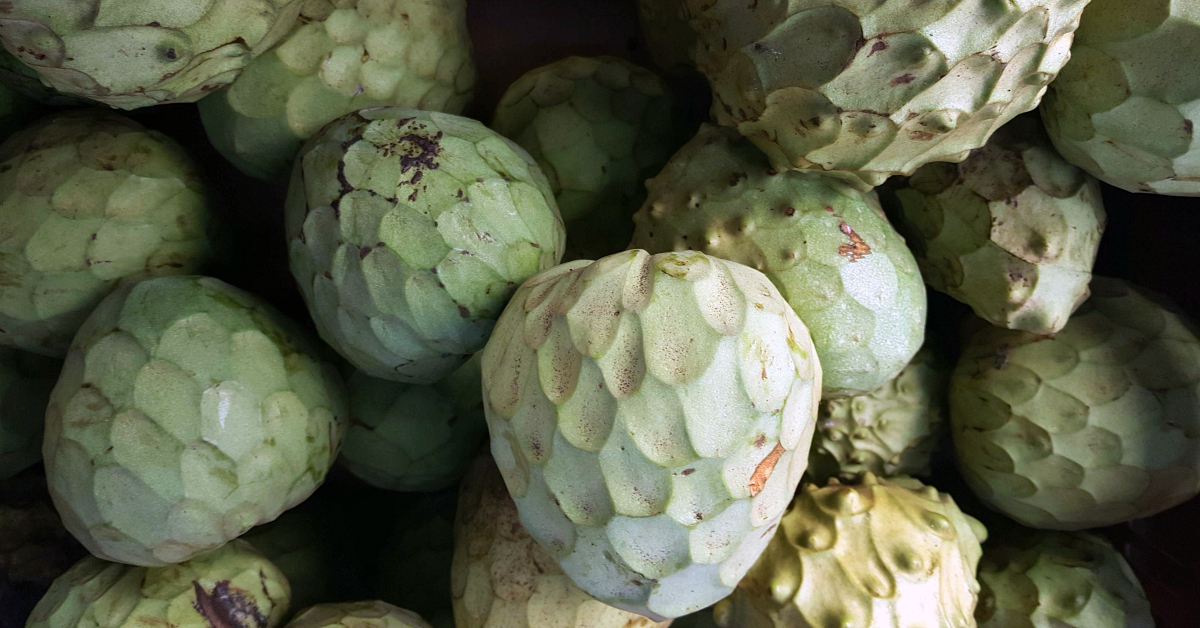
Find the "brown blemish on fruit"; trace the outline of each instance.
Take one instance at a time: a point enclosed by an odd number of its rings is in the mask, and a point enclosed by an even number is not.
[[[253,600],[247,598],[241,590],[230,588],[230,580],[224,580],[216,583],[211,591],[205,591],[198,581],[193,581],[195,596],[193,607],[209,624],[212,628],[240,628],[251,625],[266,628],[268,621]]]
[[[753,497],[760,493],[765,487],[766,483],[778,461],[784,452],[784,449],[781,444],[777,443],[771,452],[759,463],[751,477],[749,485],[751,497]]]
[[[843,234],[849,237],[850,242],[839,246],[838,250],[838,254],[842,256],[849,256],[851,262],[862,259],[871,253],[871,249],[864,239],[855,232],[846,222],[842,221],[839,227]]]

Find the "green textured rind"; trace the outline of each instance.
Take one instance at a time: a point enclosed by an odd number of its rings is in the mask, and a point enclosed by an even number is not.
[[[309,0],[302,5],[300,25],[272,49],[253,60],[228,88],[199,101],[202,122],[215,147],[242,172],[261,179],[285,180],[304,141],[328,123],[354,111],[373,106],[393,105],[459,114],[472,96],[476,75],[465,19],[465,0]]]
[[[9,478],[41,460],[41,447],[45,413],[51,391],[62,367],[60,360],[0,347],[0,480]]]
[[[974,628],[973,610],[981,587],[974,576],[987,532],[980,522],[961,512],[951,497],[908,477],[879,480],[866,473],[858,484],[842,485],[835,480],[825,488],[804,484],[766,550],[730,597],[716,604],[713,615],[720,628],[823,628],[827,626],[869,626],[873,628],[906,628],[914,626],[945,628]]]
[[[455,628],[451,596],[451,569],[455,546],[454,527],[457,498],[455,491],[446,491],[435,494],[425,495],[412,502],[395,522],[395,526],[378,553],[378,584],[376,596],[385,602],[411,610],[422,616],[435,628]],[[478,453],[481,448],[477,447],[473,453]]]
[[[130,109],[166,103],[193,102],[233,81],[252,59],[275,44],[294,26],[302,0],[160,0],[152,2],[130,2],[126,0],[11,0],[0,15],[0,38],[6,50],[39,73],[43,83],[61,92],[85,97],[117,108]]]
[[[530,71],[512,84],[501,99],[491,127],[529,151],[548,178],[568,231],[568,246],[578,258],[594,259],[622,250],[632,234],[630,218],[646,194],[642,183],[664,165],[675,147],[674,100],[660,78],[652,72],[616,57],[584,57],[572,56]]]
[[[1065,160],[1054,150],[1036,117],[1023,115],[996,132],[985,147],[975,150],[962,164],[926,164],[895,191],[899,207],[898,226],[909,242],[927,285],[972,307],[976,314],[994,325],[1041,334],[1057,333],[1067,322],[1072,312],[1087,298],[1092,269],[1106,221],[1099,182]]]
[[[286,628],[431,628],[429,624],[417,614],[380,601],[361,601],[344,603],[322,604],[306,609],[288,624]]]
[[[1123,557],[1104,539],[1089,534],[1045,532],[1022,530],[1001,539],[994,539],[985,544],[977,575],[982,588],[975,615],[979,628],[1153,628],[1154,624],[1149,603],[1139,581]]]
[[[991,327],[975,332],[967,343],[951,381],[950,407],[952,428],[959,465],[968,484],[987,504],[1030,527],[1069,530],[1106,526],[1151,515],[1188,500],[1200,491],[1200,341],[1176,309],[1141,289],[1116,280],[1095,278],[1091,285],[1092,295],[1053,338]]]
[[[212,278],[187,276],[152,279],[120,288],[98,306],[76,336],[47,411],[43,451],[51,494],[67,528],[97,557],[148,567],[176,563],[223,544],[303,501],[320,485],[335,458],[348,419],[341,377],[299,327],[258,298]]]
[[[356,476],[375,487],[397,491],[435,491],[452,485],[461,477],[487,436],[481,389],[479,359],[477,355],[455,372],[433,385],[413,385],[378,379],[356,372],[348,378],[351,419],[338,461]]]
[[[1072,38],[1087,0],[1021,0],[1005,2],[962,2],[948,0],[914,3],[908,0],[802,0],[749,3],[739,0],[683,0],[700,40],[696,60],[715,91],[712,112],[718,123],[738,129],[767,153],[776,169],[799,168],[827,171],[865,188],[879,184],[892,174],[910,174],[917,168],[933,161],[960,161],[971,150],[984,145],[991,133],[1019,114],[1036,108],[1048,84],[1069,59]]]
[[[82,97],[64,94],[42,83],[39,74],[34,69],[23,63],[0,46],[0,82],[7,88],[27,99],[45,105],[67,107],[81,107],[96,106],[100,103]]]
[[[293,612],[334,597],[334,584],[331,573],[334,559],[321,534],[321,523],[318,517],[311,513],[292,510],[285,513],[272,522],[251,529],[241,539],[249,543],[275,565],[284,574],[291,586],[291,601],[287,609]]]
[[[325,128],[307,144],[294,171],[285,211],[292,272],[322,337],[356,367],[372,377],[415,384],[433,383],[457,369],[484,345],[504,305],[522,281],[557,264],[563,254],[565,230],[547,180],[525,150],[473,120],[441,113],[385,106],[351,114]]]
[[[1200,16],[1192,3],[1167,0],[1092,0],[1085,10],[1069,62],[1049,90],[1040,108],[1052,141],[1065,158],[1105,182],[1129,191],[1184,196],[1200,196],[1200,142],[1193,124],[1200,112],[1200,67],[1192,61],[1200,57]]]
[[[179,628],[272,628],[280,624],[290,601],[290,584],[278,568],[243,541],[235,541],[220,548],[198,556],[184,563],[167,567],[147,568],[107,562],[92,556],[83,559],[55,581],[29,617],[25,628],[134,628],[140,626],[175,626]]]
[[[212,246],[207,234],[210,217],[209,200],[196,165],[176,142],[127,118],[104,112],[77,112],[53,116],[10,137],[0,148],[0,279],[0,344],[56,357],[64,356],[72,338],[91,310],[120,283],[156,276],[196,272],[212,258]]]
[[[659,68],[670,73],[687,73],[695,71],[695,65],[692,59],[692,49],[696,44],[697,36],[688,23],[686,9],[679,0],[638,0],[640,26],[651,55]]]
[[[752,268],[691,251],[652,256],[639,250],[559,266],[526,282],[505,309],[483,354],[483,390],[493,454],[529,534],[548,551],[581,589],[607,604],[661,621],[707,607],[728,594],[765,546],[805,470],[820,395],[821,367],[805,326],[766,277]]]
[[[577,587],[544,548],[538,545],[520,523],[517,509],[492,458],[485,454],[476,460],[460,488],[460,505],[454,524],[454,551],[452,571],[452,588],[456,628],[651,628],[672,625],[670,621],[658,623],[648,618],[603,604]]]
[[[930,458],[948,426],[946,406],[950,365],[942,365],[930,348],[923,348],[897,376],[872,393],[852,397],[822,400],[818,416],[817,426],[809,456],[808,474],[819,485],[833,477],[852,478],[866,471],[881,477],[907,475],[926,476],[931,473]]]
[[[659,175],[646,183],[650,195],[635,217],[636,231],[629,246],[656,253],[692,249],[753,267],[768,276],[810,331],[821,361],[825,397],[855,395],[872,391],[896,376],[919,350],[924,338],[926,299],[924,284],[912,254],[884,216],[875,193],[861,193],[831,177],[807,172],[774,172],[761,152],[730,129],[708,125],[675,155]]]

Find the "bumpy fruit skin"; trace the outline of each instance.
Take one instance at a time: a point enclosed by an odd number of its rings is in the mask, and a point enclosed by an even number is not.
[[[120,283],[155,276],[196,272],[213,257],[207,231],[210,218],[209,202],[196,165],[177,143],[126,118],[109,113],[81,112],[56,115],[10,137],[0,148],[0,294],[0,344],[56,357],[64,356],[72,338],[91,310]]]
[[[908,477],[881,480],[868,473],[855,485],[841,485],[836,479],[825,488],[804,484],[765,552],[730,597],[718,603],[713,615],[721,628],[817,628],[827,626],[965,628],[976,626],[972,615],[980,588],[974,574],[987,533],[982,524],[961,512],[951,497]]]
[[[520,522],[517,508],[492,457],[485,454],[476,460],[460,488],[459,506],[454,525],[455,545],[452,570],[452,590],[456,623],[458,628],[606,628],[665,628],[671,621],[657,623],[648,618],[603,604],[576,586],[545,549],[536,543]]]
[[[473,120],[442,113],[387,107],[352,113],[327,127],[308,142],[295,168],[285,210],[292,272],[322,337],[357,368],[374,377],[414,384],[431,384],[457,369],[484,345],[505,303],[523,281],[559,262],[564,248],[565,230],[546,177],[524,150]]]
[[[40,460],[45,412],[51,392],[59,375],[62,364],[60,360],[0,347],[0,480],[12,477]]]
[[[1099,182],[1063,159],[1050,144],[1037,117],[1021,116],[995,133],[986,145],[959,164],[926,164],[896,190],[898,225],[911,247],[928,285],[970,306],[978,316],[997,326],[1053,335],[1065,325],[1072,312],[1087,298],[1092,269],[1106,221]]]
[[[979,628],[1153,628],[1154,623],[1146,596],[1137,578],[1123,557],[1104,539],[1088,534],[1023,530],[1000,539],[994,538],[985,545],[978,572],[981,592],[975,615]]]
[[[809,456],[808,475],[821,485],[833,477],[852,478],[868,471],[882,477],[905,475],[926,476],[930,474],[930,459],[947,425],[946,403],[950,366],[942,363],[928,347],[918,352],[915,358],[894,378],[875,391],[859,396],[823,400],[820,406],[815,434]]]
[[[381,601],[361,601],[344,603],[322,604],[306,609],[288,624],[288,628],[430,628],[429,624],[418,615],[407,610],[399,608]]]
[[[491,128],[527,149],[546,174],[568,230],[568,246],[582,258],[593,259],[622,250],[632,234],[631,216],[646,194],[642,183],[664,165],[675,147],[673,100],[662,80],[652,72],[615,57],[572,57],[533,70],[512,83],[499,103]]]
[[[968,484],[989,505],[1028,526],[1043,529],[1073,530],[1110,525],[1159,513],[1200,493],[1200,341],[1175,308],[1156,296],[1117,280],[1094,278],[1091,287],[1092,295],[1054,338],[985,326],[969,339],[951,380],[950,417],[959,465]]]
[[[303,330],[256,297],[212,278],[188,276],[153,279],[119,289],[99,305],[76,336],[49,404],[43,450],[50,491],[67,528],[97,557],[148,567],[181,562],[233,539],[306,499],[322,481],[335,458],[347,421],[345,390],[333,364],[326,362]]]
[[[1049,83],[1068,60],[1072,39],[1086,0],[1026,0],[966,3],[949,0],[915,3],[908,0],[802,0],[749,3],[739,0],[683,0],[700,39],[696,61],[714,89],[713,115],[720,124],[736,128],[766,152],[777,169],[798,168],[829,171],[864,186],[877,185],[892,174],[910,174],[917,168],[932,161],[959,161],[1013,117],[1036,107]]]
[[[805,326],[766,277],[751,268],[692,251],[654,255],[634,249],[592,262],[572,262],[531,279],[518,291],[500,319],[483,355],[483,390],[493,454],[529,534],[549,552],[582,590],[608,604],[659,620],[700,610],[728,594],[762,551],[804,472],[820,395],[821,367]]]
[[[376,593],[378,599],[413,611],[425,618],[434,628],[455,628],[451,592],[451,570],[455,547],[454,528],[458,491],[451,490],[423,496],[410,504],[400,517],[378,555],[378,587]]]
[[[331,573],[333,560],[321,533],[321,520],[312,513],[293,510],[285,513],[272,522],[256,527],[241,537],[274,564],[284,574],[291,586],[291,601],[287,610],[294,612],[335,596]]]
[[[479,358],[478,354],[459,369],[434,385],[413,385],[377,379],[356,371],[348,380],[351,420],[338,461],[359,478],[376,487],[397,491],[434,491],[450,486],[461,477],[487,436],[481,389]]]
[[[692,49],[696,44],[697,36],[688,23],[686,9],[680,0],[638,0],[640,25],[648,47],[656,65],[662,70],[672,73],[695,72],[695,65],[692,59]]]
[[[166,103],[193,102],[234,80],[251,59],[271,47],[294,26],[302,0],[176,0],[153,2],[130,2],[123,0],[12,0],[0,8],[0,39],[7,51],[39,72],[44,83],[62,92],[82,96],[117,108],[130,109]]]
[[[465,0],[308,0],[302,4],[300,25],[276,46],[255,59],[228,88],[199,101],[202,122],[214,146],[242,172],[261,179],[285,180],[304,141],[329,123],[349,113],[372,106],[394,105],[459,114],[472,96],[476,76],[465,19]]]
[[[111,563],[89,555],[55,581],[29,617],[26,628],[133,628],[140,626],[166,625],[184,628],[207,628],[211,626],[234,628],[271,628],[280,624],[290,601],[290,584],[278,568],[242,540],[235,541],[178,565],[150,568]]]
[[[1065,158],[1107,183],[1131,191],[1183,196],[1200,196],[1200,148],[1193,124],[1200,101],[1200,68],[1194,61],[1200,53],[1200,19],[1192,3],[1167,0],[1092,0],[1085,10],[1072,51],[1072,57],[1046,95],[1040,111],[1052,139]]]
[[[634,218],[636,230],[630,246],[656,253],[691,249],[750,266],[766,274],[808,328],[821,360],[825,397],[855,395],[876,389],[897,375],[923,345],[926,310],[925,289],[915,259],[884,216],[874,192],[861,193],[835,178],[813,173],[773,171],[762,153],[732,130],[707,125],[670,160],[661,173],[646,184],[650,196]]]

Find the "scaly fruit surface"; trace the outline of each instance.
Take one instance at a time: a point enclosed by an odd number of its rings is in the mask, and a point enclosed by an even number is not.
[[[806,467],[821,384],[821,368],[806,327],[767,278],[752,268],[692,251],[654,255],[635,249],[590,262],[567,263],[531,279],[513,296],[483,354],[483,390],[492,451],[526,528],[582,590],[608,604],[659,620],[700,610],[728,594],[766,545]]]
[[[322,337],[360,370],[376,378],[428,385],[453,372],[484,346],[504,305],[522,281],[557,264],[563,254],[565,230],[547,180],[527,152],[475,121],[447,114],[386,106],[353,113],[328,126],[307,144],[294,171],[285,210],[291,269]]]
[[[46,409],[51,391],[60,373],[62,362],[56,359],[11,349],[0,346],[0,479],[9,478],[39,461],[41,457],[42,436]]]
[[[992,539],[985,545],[978,572],[981,592],[975,615],[979,628],[1154,628],[1149,603],[1137,578],[1123,557],[1104,539],[1088,534],[1020,530]]]
[[[312,513],[293,510],[284,513],[276,520],[254,528],[241,537],[274,564],[284,574],[291,586],[291,602],[288,608],[288,617],[299,610],[335,597],[331,572],[334,559],[322,536],[320,518]]]
[[[308,0],[301,5],[300,25],[280,43],[252,61],[228,89],[213,94],[199,102],[202,121],[213,145],[241,171],[253,177],[285,181],[303,142],[329,123],[351,112],[374,106],[394,105],[459,114],[472,96],[476,76],[465,19],[466,0]]]
[[[334,460],[347,420],[345,393],[339,375],[303,330],[258,298],[212,278],[187,276],[151,279],[119,289],[98,306],[76,336],[47,410],[43,451],[51,494],[67,528],[95,555],[112,561],[149,566],[181,562],[225,543],[303,501],[320,485]]]
[[[944,365],[927,346],[894,378],[875,391],[859,396],[823,400],[819,410],[817,426],[809,456],[808,475],[822,485],[832,477],[852,478],[867,470],[881,477],[908,475],[926,476],[930,474],[930,458],[948,426],[946,406],[950,365]]]
[[[1092,269],[1106,221],[1099,182],[1063,159],[1051,145],[1037,117],[1026,114],[1000,129],[985,145],[959,164],[934,163],[923,167],[896,188],[898,226],[912,248],[927,285],[970,306],[978,316],[997,326],[1053,335],[1065,325],[1072,312],[1087,298]]]
[[[452,572],[452,589],[456,627],[463,628],[664,628],[672,622],[657,623],[648,618],[606,605],[586,593],[573,583],[546,550],[536,543],[520,522],[517,508],[492,457],[485,453],[474,462],[460,489],[460,506],[454,524],[454,550]]]
[[[213,258],[207,230],[210,218],[209,202],[196,165],[177,143],[122,116],[100,112],[81,112],[56,115],[10,137],[0,148],[0,279],[0,344],[57,357],[65,355],[71,339],[91,310],[120,283],[156,276],[196,272]]]
[[[974,628],[973,612],[980,588],[974,574],[987,533],[980,522],[961,512],[951,497],[906,476],[883,481],[867,472],[856,485],[842,485],[835,479],[825,488],[804,484],[765,552],[730,597],[717,604],[713,615],[721,628],[821,628],[829,625],[880,628]]]
[[[958,462],[968,485],[989,505],[1027,526],[1046,529],[1073,530],[1111,525],[1161,512],[1200,493],[1200,341],[1174,306],[1141,289],[1117,280],[1094,278],[1091,285],[1092,295],[1054,337],[989,327],[976,331],[969,339],[951,380],[950,415]]]
[[[584,57],[572,56],[528,72],[509,87],[499,104],[491,127],[529,151],[548,178],[568,231],[568,247],[576,259],[593,259],[622,250],[632,234],[631,216],[646,194],[642,183],[664,165],[674,149],[674,101],[661,79],[652,72],[616,57]]]
[[[302,0],[163,0],[130,2],[126,0],[14,0],[0,4],[0,39],[7,51],[37,71],[44,83],[61,92],[86,97],[117,108],[129,109],[166,103],[193,102],[233,81],[252,59],[279,41],[294,26]]]
[[[450,490],[426,496],[412,502],[395,521],[394,528],[381,549],[377,552],[379,575],[376,595],[380,600],[414,611],[424,618],[435,628],[455,628],[451,596],[451,568],[454,551],[454,524],[457,501],[456,491]],[[481,447],[477,447],[473,453],[478,453]]]
[[[671,73],[695,72],[692,50],[696,44],[697,36],[688,23],[687,12],[682,2],[678,0],[638,0],[639,18],[645,40],[655,64],[664,71]]]
[[[435,491],[452,485],[461,477],[487,436],[481,389],[479,359],[477,355],[455,372],[433,385],[414,385],[373,378],[357,370],[348,380],[351,420],[338,461],[359,478],[376,487],[398,491]]]
[[[429,624],[418,615],[410,611],[396,607],[381,601],[361,601],[348,603],[322,604],[306,609],[288,624],[288,628],[431,628]]]
[[[236,540],[220,548],[197,556],[183,564],[150,568],[111,563],[89,555],[55,581],[29,617],[26,628],[131,628],[142,626],[178,626],[182,628],[205,628],[213,626],[228,628],[272,628],[280,624],[290,601],[290,585],[278,568],[243,541]]]
[[[630,246],[656,253],[691,249],[750,266],[766,274],[809,329],[821,361],[825,397],[869,393],[897,375],[919,350],[924,338],[926,307],[925,288],[913,256],[883,214],[874,192],[861,193],[838,180],[820,174],[790,171],[774,172],[761,151],[730,129],[707,125],[670,160],[661,173],[646,183],[650,195],[634,218],[636,230]]]
[[[1200,196],[1200,144],[1193,125],[1200,102],[1200,18],[1193,3],[1185,0],[1092,0],[1085,9],[1070,60],[1047,94],[1040,110],[1053,142],[1065,158],[1105,182],[1129,191],[1185,196]]]
[[[960,161],[1010,119],[1037,106],[1048,84],[1068,60],[1074,33],[1087,0],[1014,0],[1003,2],[876,0],[802,0],[748,3],[743,0],[683,0],[700,39],[696,61],[714,89],[713,115],[720,124],[736,128],[766,152],[776,169],[799,168],[827,171],[866,187],[880,184],[891,174],[910,174],[917,168],[932,161]]]

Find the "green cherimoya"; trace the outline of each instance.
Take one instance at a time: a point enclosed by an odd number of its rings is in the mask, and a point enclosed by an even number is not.
[[[452,588],[456,626],[460,628],[650,628],[670,626],[670,621],[658,623],[648,618],[603,604],[576,586],[545,549],[538,545],[520,523],[517,509],[491,456],[484,454],[477,459],[462,484],[454,530],[455,539],[452,572]]]
[[[461,477],[487,436],[481,389],[479,359],[477,355],[455,372],[433,385],[415,385],[377,379],[356,371],[348,380],[351,420],[338,461],[359,478],[379,488],[400,491],[435,491],[452,485]]]
[[[330,122],[349,113],[371,106],[395,105],[459,114],[471,97],[476,77],[465,20],[466,0],[308,0],[302,4],[301,25],[276,46],[254,60],[228,89],[215,93],[199,102],[201,119],[212,142],[225,157],[246,174],[265,179],[285,179],[303,142]]]
[[[63,357],[74,334],[92,309],[120,283],[159,275],[193,273],[213,257],[207,233],[210,211],[196,165],[176,142],[131,120],[111,113],[81,112],[56,115],[10,137],[0,148],[0,344],[57,357]]]
[[[827,171],[871,187],[894,174],[907,174],[932,161],[958,161],[985,143],[991,133],[1019,114],[1035,108],[1050,81],[1065,64],[1085,0],[930,1],[892,0],[801,0],[749,3],[742,0],[683,0],[690,11],[692,27],[701,35],[696,60],[714,89],[713,115],[720,124],[736,128],[763,149],[777,169],[800,168]]]
[[[123,110],[171,102],[193,102],[234,80],[254,57],[271,47],[294,26],[302,0],[57,0],[13,0],[0,6],[0,40],[9,52],[41,74],[42,82],[62,92],[82,96]]]
[[[978,330],[969,339],[951,380],[950,417],[959,465],[968,484],[988,505],[1033,528],[1069,530],[1106,526],[1151,515],[1186,501],[1200,492],[1200,341],[1174,306],[1145,291],[1116,280],[1094,278],[1091,287],[1092,295],[1054,337],[989,327]]]
[[[530,71],[510,86],[498,105],[492,128],[529,151],[548,178],[568,230],[568,247],[582,258],[592,259],[623,250],[634,228],[629,219],[645,196],[644,181],[663,167],[675,146],[673,100],[662,80],[652,72],[616,57],[570,57]]]
[[[524,150],[472,119],[389,106],[352,113],[327,127],[307,144],[294,171],[286,209],[291,268],[321,336],[357,368],[374,377],[408,383],[431,384],[457,369],[484,345],[506,301],[523,281],[557,264],[564,251],[565,229],[545,176]]]
[[[245,542],[237,540],[178,565],[148,568],[112,563],[90,556],[76,564],[54,582],[28,619],[25,628],[129,628],[137,626],[221,627],[226,628],[273,628],[281,623],[290,601],[290,585],[279,569]]]
[[[657,619],[680,616],[709,606],[728,594],[762,551],[804,472],[820,396],[821,368],[806,327],[767,278],[752,268],[692,251],[654,255],[635,249],[590,262],[567,263],[526,282],[509,303],[483,353],[483,388],[492,452],[528,531],[555,559],[581,589],[607,604]]]
[[[1092,0],[1085,9],[1069,62],[1047,94],[1040,111],[1052,139],[1064,157],[1105,182],[1129,191],[1200,197],[1200,142],[1193,125],[1200,104],[1200,66],[1195,61],[1200,55],[1200,17],[1193,2],[1177,0]]]
[[[695,65],[692,59],[692,49],[696,44],[697,34],[690,26],[687,20],[687,12],[683,2],[679,0],[638,0],[639,17],[643,35],[650,53],[656,65],[663,70],[670,73],[695,72]]]
[[[269,523],[254,528],[241,537],[274,564],[284,574],[291,586],[291,602],[288,610],[294,612],[335,596],[332,569],[335,558],[322,533],[321,521],[316,514],[292,509]]]
[[[107,560],[149,566],[180,562],[221,545],[305,500],[322,481],[335,458],[347,420],[345,393],[334,365],[325,361],[305,332],[258,298],[212,278],[185,276],[152,279],[123,287],[103,301],[86,321],[73,343],[48,407],[43,450],[50,491],[67,528],[94,554]]]
[[[896,376],[919,350],[924,338],[926,303],[925,287],[912,254],[884,216],[874,192],[861,193],[835,178],[813,173],[773,170],[762,153],[732,130],[707,125],[675,155],[659,175],[646,183],[650,195],[635,217],[636,230],[630,247],[657,252],[692,249],[756,268],[768,276],[809,329],[821,361],[825,396],[853,395],[869,392]]]
[[[928,285],[972,307],[976,314],[994,325],[1041,334],[1054,334],[1066,324],[1071,313],[1086,299],[1093,266],[1106,220],[1098,181],[1064,160],[1053,148],[1036,117],[1023,115],[999,130],[987,143],[959,164],[934,163],[924,166],[896,190],[898,226],[906,236]]]
[[[981,591],[975,615],[979,628],[1154,628],[1149,603],[1137,578],[1123,557],[1104,539],[1088,534],[1022,530],[994,536],[985,544],[978,572]]]
[[[841,485],[836,479],[823,489],[809,483],[802,487],[768,547],[731,596],[717,604],[713,615],[721,628],[820,628],[831,626],[886,628],[974,628],[973,613],[980,589],[975,573],[987,532],[980,522],[961,512],[951,497],[906,476],[884,481],[867,472],[856,484]]]
[[[822,400],[818,416],[817,426],[809,456],[808,475],[821,484],[833,477],[852,478],[867,470],[881,477],[930,474],[930,459],[947,426],[946,400],[950,366],[943,364],[927,346],[894,378],[875,391],[853,397]]]
[[[0,479],[8,478],[33,465],[41,459],[41,448],[45,413],[51,391],[60,373],[62,362],[56,359],[11,349],[0,346]]]
[[[303,611],[287,624],[287,628],[430,628],[429,624],[417,614],[380,601],[361,601],[357,602],[323,604],[311,607]]]

